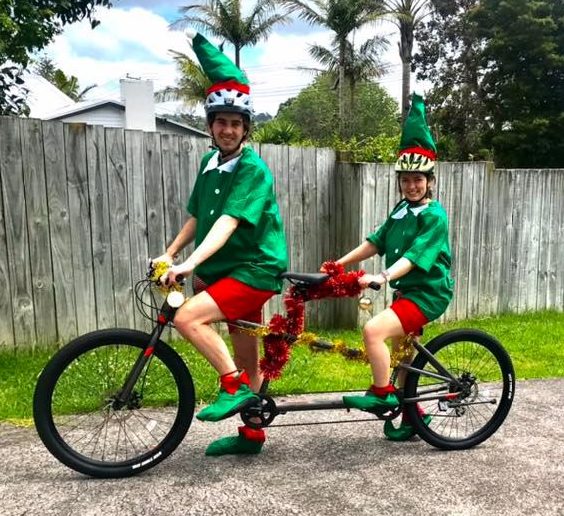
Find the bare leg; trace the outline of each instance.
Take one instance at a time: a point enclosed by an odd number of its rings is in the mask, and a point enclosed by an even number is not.
[[[366,350],[371,366],[375,387],[384,387],[389,384],[390,376],[390,353],[384,341],[388,338],[399,338],[405,335],[399,319],[393,310],[386,309],[380,313],[366,323],[363,330],[363,336]]]
[[[220,336],[209,324],[226,318],[210,295],[204,291],[189,299],[177,312],[174,319],[174,324],[183,337],[189,340],[217,371],[219,375],[223,375],[235,371],[237,368],[224,341]]]
[[[251,389],[255,392],[258,392],[262,383],[263,376],[260,370],[259,361],[259,342],[257,337],[240,332],[235,332],[230,335],[234,351],[234,359],[235,363],[239,369],[244,369],[249,376]]]

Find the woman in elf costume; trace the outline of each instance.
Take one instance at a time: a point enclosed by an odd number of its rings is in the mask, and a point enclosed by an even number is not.
[[[432,187],[435,181],[433,172],[436,155],[436,147],[426,122],[424,103],[420,96],[414,94],[410,111],[403,128],[399,156],[395,167],[402,199],[392,211],[385,223],[375,232],[367,237],[365,242],[336,261],[343,265],[355,264],[376,254],[385,255],[386,269],[376,275],[362,275],[358,280],[361,287],[366,288],[372,282],[382,285],[388,283],[395,290],[392,305],[368,321],[363,330],[363,337],[373,376],[374,383],[364,396],[343,396],[346,407],[366,410],[381,408],[390,408],[400,405],[394,387],[390,382],[390,354],[384,340],[391,338],[393,346],[398,347],[406,335],[421,335],[423,326],[443,314],[451,300],[453,292],[453,281],[450,276],[451,258],[448,236],[448,223],[445,211],[438,201],[432,199]],[[400,428],[395,428],[389,420],[385,423],[384,432],[388,439],[402,441],[414,436],[414,431],[404,411]]]
[[[232,416],[259,398],[254,394],[260,387],[262,378],[259,366],[259,349],[257,337],[238,333],[230,327],[234,358],[230,356],[227,346],[210,324],[218,321],[240,319],[261,322],[261,311],[265,302],[282,288],[279,274],[286,269],[287,253],[283,228],[273,188],[273,178],[267,166],[252,148],[244,145],[249,133],[252,113],[249,83],[244,74],[223,54],[198,33],[193,36],[193,47],[202,67],[214,85],[208,89],[205,108],[209,130],[216,148],[203,157],[197,178],[187,206],[187,211],[191,216],[163,255],[155,260],[172,264],[179,252],[190,242],[195,241],[195,250],[186,261],[171,267],[161,281],[166,284],[174,283],[179,275],[186,277],[192,274],[195,294],[177,311],[174,321],[177,330],[205,356],[220,376],[220,391],[216,401],[199,412],[196,417],[203,421],[216,421]],[[223,438],[210,444],[206,451],[206,455],[216,455],[259,452],[265,439],[264,431],[242,426],[237,436]]]

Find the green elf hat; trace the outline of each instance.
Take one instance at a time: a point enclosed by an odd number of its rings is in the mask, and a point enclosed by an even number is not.
[[[206,92],[205,110],[207,114],[218,112],[237,112],[252,118],[253,110],[249,83],[244,73],[223,53],[200,34],[196,33],[192,40],[193,49],[205,73],[213,84]]]
[[[426,120],[424,100],[421,96],[413,93],[411,107],[403,127],[398,156],[395,167],[396,172],[406,171],[419,172],[432,172],[437,154],[437,149]]]

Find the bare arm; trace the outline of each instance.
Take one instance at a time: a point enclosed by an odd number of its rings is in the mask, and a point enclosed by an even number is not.
[[[337,260],[337,263],[341,264],[344,266],[357,263],[366,259],[373,256],[378,253],[377,247],[368,241],[364,241],[364,242],[354,249],[342,257]]]
[[[167,248],[166,252],[170,257],[174,259],[180,252],[184,247],[193,241],[195,237],[197,224],[197,220],[195,217],[191,217],[184,225],[172,243]]]
[[[213,225],[201,244],[197,247],[187,260],[180,264],[172,267],[169,271],[168,276],[169,280],[174,281],[178,275],[186,276],[191,274],[195,268],[219,250],[227,241],[239,225],[239,220],[227,215],[221,215]],[[176,240],[180,237],[180,233]]]
[[[376,275],[365,275],[359,278],[359,284],[365,288],[373,281],[381,285],[385,283],[402,277],[415,268],[415,265],[408,259],[402,257],[386,270]]]

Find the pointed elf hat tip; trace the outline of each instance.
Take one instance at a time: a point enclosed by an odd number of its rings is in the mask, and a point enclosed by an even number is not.
[[[425,107],[423,97],[413,92],[411,102],[411,106],[403,127],[400,145],[400,150],[398,154],[415,153],[420,154],[434,160],[436,157],[437,149],[429,127],[426,120]]]
[[[199,33],[197,33],[192,40],[193,49],[205,73],[213,84],[208,90],[208,94],[214,91],[225,88],[234,89],[248,94],[250,91],[249,82],[245,74],[224,54]]]

